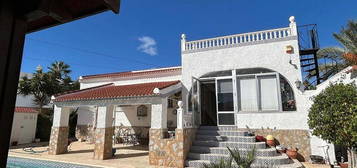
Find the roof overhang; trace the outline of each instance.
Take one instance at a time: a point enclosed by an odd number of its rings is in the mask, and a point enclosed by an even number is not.
[[[18,15],[22,16],[26,21],[28,26],[27,33],[35,32],[40,30],[62,24],[93,15],[109,10],[113,11],[115,13],[119,13],[120,7],[120,0],[28,0],[24,1],[15,1],[16,4]]]
[[[58,106],[90,106],[115,105],[125,105],[148,104],[157,104],[162,103],[162,98],[167,97],[178,92],[182,90],[182,84],[178,81],[171,81],[169,82],[160,82],[165,84],[157,85],[160,87],[152,87],[151,83],[147,83],[132,85],[134,87],[127,87],[131,85],[117,86],[112,85],[114,84],[109,84],[86,89],[75,92],[70,93],[57,96],[54,100],[53,103]],[[115,92],[116,89],[122,90],[121,87],[125,87],[127,94],[132,89],[136,90],[143,87],[141,86],[147,84],[151,84],[148,88],[143,89],[147,94],[128,96],[119,96],[120,92],[118,93],[118,97],[113,96],[113,95],[105,97],[106,96],[100,97],[91,97],[86,93],[95,93],[95,95],[99,95],[97,93]],[[86,95],[85,97],[79,98],[82,95]],[[76,99],[70,98],[72,97],[76,97]]]

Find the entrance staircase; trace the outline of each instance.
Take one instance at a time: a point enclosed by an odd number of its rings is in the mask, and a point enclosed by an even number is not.
[[[254,161],[252,167],[257,168],[271,168],[275,167],[288,168],[298,168],[303,167],[301,163],[296,160],[289,159],[287,155],[278,153],[275,148],[268,148],[265,142],[256,142],[255,136],[248,136],[247,132],[237,130],[237,127],[227,126],[221,127],[223,126],[201,126],[197,131],[195,140],[192,145],[191,149],[185,164],[188,167],[202,168],[204,163],[208,164],[211,162],[216,162],[223,158],[229,158],[229,152],[227,148],[228,147],[232,149],[238,149],[242,157],[246,156],[254,147],[256,156]]]

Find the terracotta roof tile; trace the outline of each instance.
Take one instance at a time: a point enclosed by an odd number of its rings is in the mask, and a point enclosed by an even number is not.
[[[39,112],[35,109],[37,108],[28,107],[15,107],[15,111],[13,112],[20,113],[36,113]]]
[[[112,84],[110,85],[104,85],[86,89],[77,91],[70,93],[62,95],[57,96],[54,101],[57,102],[69,101],[84,100],[104,99],[115,98],[131,97],[144,96],[150,96],[155,95],[152,91],[156,88],[163,89],[168,87],[179,83],[181,81],[171,81],[167,82],[162,82],[146,83],[140,84],[126,85],[116,86]]]
[[[149,75],[156,75],[166,73],[172,73],[179,72],[181,71],[181,67],[169,67],[171,68],[167,68],[148,70],[136,71],[122,72],[110,73],[104,74],[90,75],[84,76],[81,78],[85,79],[100,78],[102,78],[123,77],[137,77]]]

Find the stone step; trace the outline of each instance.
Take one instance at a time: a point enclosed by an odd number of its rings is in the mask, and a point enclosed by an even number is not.
[[[217,154],[227,154],[228,156],[229,152],[228,149],[225,147],[214,147],[196,146],[192,146],[190,152],[195,153],[208,154],[206,153]],[[277,156],[278,154],[275,148],[268,148],[264,149],[256,149],[255,151],[255,155],[258,156]],[[239,149],[239,151],[242,156],[247,156],[245,155],[249,154],[247,153],[253,149]]]
[[[255,141],[255,136],[219,136],[203,135],[196,135],[196,140],[204,140],[221,141],[226,141],[243,142],[255,142],[256,140]]]
[[[246,136],[247,134],[247,132],[243,131],[222,131],[218,130],[220,131],[214,130],[198,130],[196,134],[197,135],[202,135],[219,136]]]
[[[297,161],[296,162],[292,162],[285,164],[277,165],[261,164],[253,163],[251,166],[251,168],[303,168],[303,165]],[[186,160],[185,163],[186,166],[192,168],[202,168],[203,166],[203,164],[208,164],[212,163],[208,160]]]
[[[224,147],[237,148],[242,149],[240,148],[249,149],[254,149],[252,148],[259,149],[265,149],[266,147],[266,146],[265,142],[227,142],[209,141],[201,141],[195,140],[192,145],[193,146],[199,146],[216,147]]]
[[[238,127],[236,126],[201,126],[200,125],[199,130],[217,130],[215,131],[219,130],[223,131],[227,130],[225,131],[230,130],[237,131],[238,129]]]
[[[260,165],[276,165],[289,164],[290,162],[289,158],[285,155],[281,155],[279,156],[274,156],[270,157],[264,156],[256,156],[254,161],[253,164]],[[221,160],[222,159],[228,159],[230,155],[222,154],[207,154],[193,153],[189,153],[188,158],[194,160],[208,160],[212,162],[217,162]]]

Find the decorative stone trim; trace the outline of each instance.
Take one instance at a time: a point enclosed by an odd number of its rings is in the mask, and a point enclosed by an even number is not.
[[[311,154],[310,138],[309,131],[307,130],[303,130],[293,129],[289,130],[277,129],[251,129],[251,131],[255,132],[255,135],[260,135],[265,137],[268,135],[273,135],[278,144],[280,144],[286,147],[294,147],[298,148],[298,158],[296,158],[300,161],[308,161]]]
[[[185,168],[185,160],[189,152],[189,150],[195,137],[196,129],[192,128],[186,128],[184,129],[176,129],[176,134],[175,138],[168,139],[164,139],[166,132],[167,134],[167,129],[150,129],[149,157],[149,161],[150,165],[169,167]]]
[[[112,138],[114,130],[114,128],[113,127],[109,127],[107,128],[96,128],[95,133],[95,138],[94,155],[93,157],[94,159],[103,160],[111,158],[112,158],[112,142],[113,142]]]
[[[66,125],[65,127],[52,127],[51,132],[50,140],[49,145],[49,152],[47,152],[51,155],[55,155],[62,154],[67,152],[68,141],[68,137],[69,129]]]

